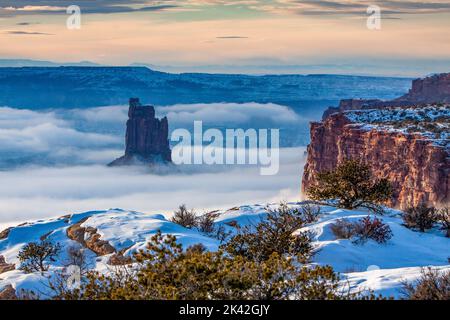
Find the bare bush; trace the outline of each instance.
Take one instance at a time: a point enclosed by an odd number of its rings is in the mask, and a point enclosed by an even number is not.
[[[408,228],[412,229],[416,229],[421,232],[425,232],[426,230],[431,229],[438,219],[437,209],[433,207],[428,207],[423,203],[418,206],[412,207],[406,209],[402,216],[404,223]]]
[[[194,210],[188,210],[184,204],[180,206],[179,205],[179,209],[175,211],[171,221],[184,227],[189,229],[193,228],[197,226],[197,218],[196,214]]]
[[[441,209],[440,208],[438,215],[439,222],[442,224],[441,229],[445,231],[446,233],[446,237],[450,237],[450,207],[445,207]]]
[[[337,239],[349,239],[353,237],[355,235],[354,224],[347,219],[339,219],[334,223],[330,225],[330,229]]]
[[[67,257],[65,263],[65,267],[74,266],[75,266],[79,267],[81,274],[83,274],[87,272],[88,268],[88,263],[85,250],[82,246],[78,245],[79,246],[70,246],[67,250]]]
[[[209,233],[213,233],[215,230],[215,226],[214,222],[216,217],[216,215],[212,213],[206,213],[198,217],[197,222],[197,227],[200,232],[203,232],[209,234]]]
[[[406,299],[413,300],[450,300],[450,271],[441,272],[431,269],[432,268],[422,269],[421,276],[417,281],[410,283],[404,283],[402,291],[403,295]]]
[[[307,203],[300,206],[299,211],[302,216],[305,223],[312,223],[317,222],[319,217],[321,213],[321,207],[317,205]]]
[[[37,272],[35,271],[43,272],[48,270],[48,266],[46,260],[54,261],[54,259],[58,254],[61,248],[59,244],[54,244],[47,240],[45,240],[38,243],[33,242],[25,245],[20,251],[18,255],[19,261],[21,262],[20,269],[27,273]]]
[[[392,232],[391,228],[380,219],[376,217],[372,219],[368,216],[355,222],[352,222],[346,219],[340,219],[330,226],[330,229],[333,233],[338,239],[349,239],[354,238],[353,242],[360,244],[364,243],[370,239],[375,241],[378,243],[385,243],[392,238]]]
[[[385,243],[392,238],[392,231],[390,227],[386,224],[384,224],[382,220],[375,217],[372,219],[368,216],[358,221],[355,225],[355,232],[357,239],[354,241],[357,243],[363,243],[370,239],[375,241],[378,243]]]

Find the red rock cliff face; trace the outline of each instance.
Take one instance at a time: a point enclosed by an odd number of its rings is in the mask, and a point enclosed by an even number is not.
[[[315,173],[333,169],[337,164],[346,159],[360,159],[368,163],[376,176],[387,178],[392,182],[395,192],[390,206],[403,208],[424,202],[437,206],[450,202],[450,156],[445,148],[434,145],[432,141],[426,139],[418,134],[408,134],[374,129],[368,130],[357,124],[352,124],[345,114],[340,113],[331,115],[324,122],[316,122],[311,124],[311,143],[308,147],[308,158],[304,170],[302,185],[303,192],[311,185],[315,183]]]

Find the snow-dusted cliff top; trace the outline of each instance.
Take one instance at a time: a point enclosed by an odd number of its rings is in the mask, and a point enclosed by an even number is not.
[[[406,134],[419,134],[428,139],[434,140],[437,145],[450,148],[450,105],[428,105],[423,107],[393,108],[386,108],[362,110],[355,110],[343,112],[352,123],[363,124],[365,128],[369,130],[374,129],[379,129],[400,132]]]

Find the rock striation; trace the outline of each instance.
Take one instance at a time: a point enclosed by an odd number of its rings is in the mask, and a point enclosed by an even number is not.
[[[318,172],[330,170],[345,159],[359,159],[369,164],[375,176],[389,179],[394,186],[394,195],[389,205],[403,209],[409,206],[424,203],[430,205],[439,206],[447,204],[450,200],[450,106],[437,107],[419,108],[395,108],[379,110],[364,110],[335,113],[327,117],[324,121],[311,123],[311,142],[308,148],[308,154],[302,181],[302,192],[306,191],[308,187],[316,183],[315,177]],[[423,128],[418,129],[410,123],[425,122],[424,127],[429,128],[430,132]],[[436,126],[432,127],[434,121]]]
[[[129,118],[127,122],[125,155],[113,161],[109,166],[115,166],[139,164],[143,164],[166,163],[171,162],[171,152],[168,137],[168,121],[166,117],[159,119],[155,117],[155,110],[153,106],[145,106],[141,104],[138,98],[131,98],[129,102],[129,110],[128,114]]]

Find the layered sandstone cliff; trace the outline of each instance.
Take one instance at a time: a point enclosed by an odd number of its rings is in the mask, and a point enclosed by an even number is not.
[[[151,163],[171,162],[171,152],[168,137],[168,121],[166,117],[159,119],[155,117],[155,110],[153,106],[142,106],[137,98],[130,99],[126,135],[126,142],[125,155],[112,162],[109,166],[115,166],[145,163]]]
[[[369,164],[377,177],[383,177],[388,179],[392,182],[394,189],[394,195],[390,205],[403,208],[424,202],[430,205],[439,206],[450,202],[450,106],[429,106],[421,109],[417,108],[399,108],[363,110],[334,113],[321,122],[315,122],[311,124],[311,142],[308,148],[308,158],[305,166],[302,184],[303,191],[316,182],[315,177],[317,173],[333,169],[336,165],[346,159],[360,159]]]

